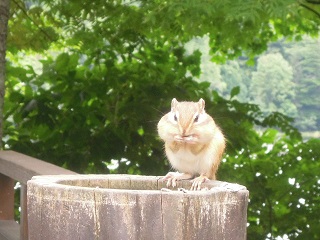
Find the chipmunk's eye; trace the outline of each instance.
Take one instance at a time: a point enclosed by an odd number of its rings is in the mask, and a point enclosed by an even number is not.
[[[195,119],[194,117],[194,122],[198,122],[199,118],[199,115],[196,115]]]

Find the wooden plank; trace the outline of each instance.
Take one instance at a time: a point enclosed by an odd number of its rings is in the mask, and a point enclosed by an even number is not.
[[[108,188],[113,189],[129,189],[130,187],[130,176],[123,174],[124,175],[120,174],[110,174],[112,175],[107,175],[108,183]]]
[[[188,220],[192,222],[192,219],[185,215],[184,211],[185,205],[185,197],[183,192],[171,191],[173,192],[162,192],[161,197],[161,205],[162,225],[162,229],[164,236],[163,240],[180,239],[184,239],[184,225]]]
[[[20,194],[20,206],[21,210],[20,215],[20,239],[23,240],[27,240],[28,238],[28,221],[27,202],[27,186],[25,185],[21,185]]]
[[[133,240],[150,239],[163,239],[163,231],[158,227],[162,225],[161,208],[161,194],[157,191],[134,191],[111,189],[95,189],[95,198],[97,222],[99,227],[97,229],[99,230],[98,239],[129,239]]]
[[[3,240],[19,240],[20,238],[20,228],[19,224],[12,220],[0,220],[0,239]]]
[[[217,191],[206,191],[197,193],[193,192],[186,195],[184,203],[184,216],[188,216],[188,220],[184,222],[182,227],[184,236],[181,239],[214,239],[218,240],[223,239],[242,240],[246,239],[246,210],[244,213],[243,203],[244,197],[247,193],[242,191],[231,193],[233,192],[222,190]],[[234,221],[234,219],[241,219],[241,221]]]
[[[29,219],[28,225],[28,229],[29,233],[33,230],[32,234],[29,239],[40,240],[41,240],[41,230],[40,232],[42,222],[41,215],[42,206],[41,205],[43,188],[33,185],[31,179],[31,183],[28,183],[27,188],[28,193],[27,194],[28,202],[27,206],[28,212],[28,221]]]
[[[40,175],[48,175],[69,174],[78,174],[74,172],[60,167],[47,162],[42,161],[38,159],[13,151],[0,151],[0,173],[1,173],[26,185],[28,180],[30,180],[33,176]]]
[[[29,238],[34,240],[53,239],[61,240],[74,239],[96,239],[96,231],[94,230],[96,226],[95,217],[95,211],[94,192],[86,188],[77,187],[69,188],[71,186],[52,184],[45,182],[43,187],[35,185],[32,179],[28,184],[28,195],[29,229]]]
[[[14,184],[15,184],[14,180],[0,173],[0,219],[5,220],[13,220],[14,218]]]
[[[135,190],[157,190],[158,188],[158,182],[160,178],[161,177],[153,176],[148,176],[132,175],[130,178],[131,183],[130,184],[130,189]]]

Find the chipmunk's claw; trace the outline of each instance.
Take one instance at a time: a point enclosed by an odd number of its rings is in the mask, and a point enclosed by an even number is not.
[[[166,187],[171,187],[175,188],[177,185],[177,181],[182,180],[189,179],[193,177],[193,175],[186,173],[172,172],[168,172],[161,180],[165,181],[166,179],[167,181]]]
[[[193,191],[197,191],[201,190],[201,184],[204,183],[204,182],[209,180],[209,178],[203,175],[199,175],[201,176],[194,178],[196,179],[191,180],[192,184],[191,189],[189,190]]]

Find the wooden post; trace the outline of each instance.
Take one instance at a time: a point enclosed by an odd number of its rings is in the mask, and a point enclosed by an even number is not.
[[[20,206],[21,210],[20,215],[20,240],[27,240],[28,238],[28,225],[27,206],[27,186],[23,184],[21,185],[20,194]]]
[[[150,176],[116,175],[65,175],[63,176],[37,176],[28,181],[28,196],[29,238],[34,240],[47,239],[125,239],[139,240],[141,239],[188,240],[210,239],[215,240],[246,240],[246,234],[248,193],[244,186],[218,181],[209,181],[203,184],[204,191],[187,191],[190,187],[190,181],[182,181],[178,183],[178,190],[167,189],[160,177]]]
[[[2,174],[0,174],[0,190],[1,188],[0,195],[0,219],[3,220],[13,220],[14,218],[14,186],[15,184],[14,180]]]
[[[33,176],[51,174],[77,174],[71,171],[23,154],[12,151],[0,151],[0,239],[21,239],[23,240],[28,239],[28,233],[27,190],[27,181],[31,179]],[[14,221],[14,185],[15,181],[20,182],[21,186],[20,202],[21,212],[20,217],[21,223],[20,225]]]

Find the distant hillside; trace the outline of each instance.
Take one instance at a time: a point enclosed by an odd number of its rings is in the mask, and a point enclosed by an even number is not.
[[[229,96],[231,89],[236,86],[240,86],[240,93],[236,98],[243,102],[249,102],[259,104],[262,110],[266,113],[277,111],[289,116],[295,118],[295,126],[302,132],[311,132],[320,131],[320,38],[316,39],[306,37],[299,42],[289,42],[284,39],[280,41],[270,44],[268,49],[264,54],[256,57],[254,66],[248,66],[246,56],[233,61],[229,61],[223,65],[218,65],[212,62],[209,53],[208,38],[197,38],[191,41],[186,47],[188,53],[198,49],[202,54],[201,74],[198,80],[211,82],[211,88],[216,90],[224,96]]]

